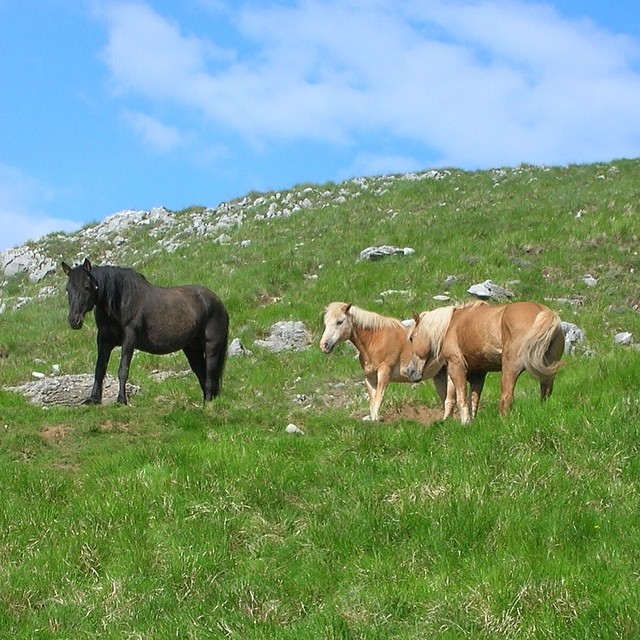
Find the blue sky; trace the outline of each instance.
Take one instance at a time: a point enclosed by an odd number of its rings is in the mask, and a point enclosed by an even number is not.
[[[469,169],[515,166],[521,163],[557,165],[640,157],[640,3],[636,0],[550,0],[546,2],[515,0],[163,0],[0,0],[0,250],[56,230],[70,231],[124,209],[149,209],[158,205],[177,210],[192,205],[214,206],[254,190],[284,189],[303,182],[340,181],[349,177],[422,170],[445,166]]]

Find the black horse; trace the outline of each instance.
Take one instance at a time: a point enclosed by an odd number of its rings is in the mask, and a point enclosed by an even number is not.
[[[111,266],[92,266],[88,258],[80,265],[72,268],[62,261],[62,268],[69,278],[66,287],[69,304],[68,320],[72,329],[81,329],[85,313],[93,309],[97,327],[97,346],[98,350],[93,387],[87,402],[93,404],[101,403],[103,382],[112,350],[121,345],[121,359],[118,373],[119,387],[117,402],[127,404],[125,386],[134,349],[156,354],[165,354],[183,350],[199,381],[206,402],[219,395],[227,351],[229,317],[224,305],[214,293],[203,286],[193,285],[164,288],[151,285],[142,275],[131,269]]]

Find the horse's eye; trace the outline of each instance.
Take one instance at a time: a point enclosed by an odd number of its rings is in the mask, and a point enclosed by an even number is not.
[[[343,324],[344,323],[344,319],[342,319],[337,321],[336,320],[336,324],[339,326]]]

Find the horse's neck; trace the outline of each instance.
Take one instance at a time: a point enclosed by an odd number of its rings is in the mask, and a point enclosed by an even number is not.
[[[98,285],[98,293],[96,302],[96,306],[108,319],[119,321],[121,320],[121,307],[123,288],[123,282],[117,279],[122,277],[120,273],[115,279],[117,286],[112,285],[107,286],[107,281],[109,277],[107,274],[106,268],[97,266],[93,268],[93,273]]]
[[[372,330],[356,326],[352,326],[351,341],[357,349],[360,354],[365,360],[369,360],[369,349],[374,333]]]

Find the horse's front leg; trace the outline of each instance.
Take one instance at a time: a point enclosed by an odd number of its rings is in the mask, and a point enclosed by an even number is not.
[[[486,377],[486,372],[477,372],[470,376],[471,411],[471,417],[472,419],[476,417],[477,412],[481,395],[484,385]]]
[[[133,334],[129,335],[125,334],[122,342],[120,363],[118,372],[119,388],[117,399],[117,403],[123,404],[127,405],[126,387],[126,383],[128,379],[130,364],[133,356],[134,348],[134,338]]]
[[[460,420],[461,424],[468,424],[471,420],[471,413],[469,407],[467,392],[467,374],[464,365],[458,363],[448,362],[448,373],[455,388],[455,392]]]
[[[97,339],[97,349],[98,353],[95,367],[93,387],[90,395],[86,402],[88,404],[100,404],[102,400],[103,390],[103,383],[112,351],[115,345],[112,339],[103,333],[98,332]]]
[[[364,420],[373,420],[372,414],[375,401],[375,397],[377,382],[377,378],[376,373],[372,375],[365,375],[365,384],[368,396],[369,410],[369,415],[364,418]]]
[[[377,384],[375,389],[370,407],[371,420],[376,421],[380,421],[380,409],[386,388],[390,380],[391,372],[389,368],[383,367],[377,371]]]
[[[447,419],[453,416],[454,411],[456,404],[456,387],[449,375],[446,375],[446,397],[444,403],[444,412],[443,419]]]
[[[437,393],[441,401],[441,404],[444,410],[443,419],[449,418],[453,413],[455,406],[455,397],[456,391],[455,386],[448,375],[446,365],[440,369],[440,370],[433,378],[434,385]]]

